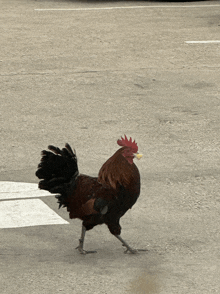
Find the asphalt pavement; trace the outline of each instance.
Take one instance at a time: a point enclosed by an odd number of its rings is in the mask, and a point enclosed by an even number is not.
[[[0,177],[0,294],[35,294],[60,293],[113,294],[136,293],[193,294],[220,293],[220,237],[219,233],[220,209],[220,113],[220,1],[175,2],[155,1],[113,1],[1,0],[0,36],[1,46],[0,52],[1,150]],[[124,134],[135,139],[143,156],[137,163],[141,176],[141,194],[137,203],[121,220],[122,236],[132,247],[149,249],[137,255],[125,254],[120,242],[110,234],[105,226],[98,226],[86,234],[85,249],[97,250],[96,254],[82,256],[75,250],[80,236],[81,224],[79,220],[69,220],[65,209],[58,210],[58,206],[53,196],[38,191],[35,174],[41,151],[51,144],[61,147],[67,142],[76,149],[81,174],[97,175],[102,164],[117,150],[116,140]]]

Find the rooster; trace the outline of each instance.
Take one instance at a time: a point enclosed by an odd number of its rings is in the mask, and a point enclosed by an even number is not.
[[[134,158],[140,159],[142,155],[138,153],[138,147],[136,142],[128,139],[125,134],[125,138],[122,137],[116,142],[121,148],[114,153],[102,166],[97,177],[93,177],[79,173],[78,169],[76,153],[67,142],[62,150],[51,145],[47,146],[50,151],[43,150],[41,161],[36,172],[36,176],[40,179],[39,184],[39,188],[58,195],[54,196],[58,199],[59,207],[65,207],[69,213],[70,219],[78,218],[82,220],[82,230],[78,248],[76,247],[81,254],[92,253],[97,251],[87,251],[83,249],[85,234],[95,226],[103,223],[107,225],[109,230],[115,237],[121,241],[122,245],[126,247],[125,253],[129,252],[133,254],[141,250],[132,248],[120,237],[121,227],[119,223],[121,217],[134,205],[138,198],[140,193],[140,175],[137,167],[133,162]]]

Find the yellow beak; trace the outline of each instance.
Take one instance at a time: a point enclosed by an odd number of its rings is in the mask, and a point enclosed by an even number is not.
[[[141,159],[143,155],[138,153],[135,153],[135,157],[139,160]]]

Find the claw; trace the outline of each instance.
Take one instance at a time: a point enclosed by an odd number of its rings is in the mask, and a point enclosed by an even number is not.
[[[74,249],[78,249],[79,253],[85,255],[91,253],[97,253],[97,251],[87,251],[83,249],[83,246],[85,234],[86,230],[84,226],[82,226],[82,234],[80,239],[79,240],[79,245]]]
[[[122,246],[126,247],[126,250],[124,252],[125,254],[129,252],[132,254],[135,254],[139,252],[140,251],[149,251],[145,249],[132,249],[128,244],[128,243],[123,240],[121,236],[117,235],[114,236],[119,239],[121,241],[122,245]]]
[[[136,254],[139,252],[137,250],[133,249],[126,249],[124,252],[124,254],[128,254],[130,252],[132,254]]]
[[[85,250],[79,246],[78,246],[74,249],[78,249],[79,253],[84,255],[92,253],[97,253],[97,251],[87,251]]]

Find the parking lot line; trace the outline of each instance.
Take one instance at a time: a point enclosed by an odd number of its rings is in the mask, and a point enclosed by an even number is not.
[[[5,181],[1,181],[0,184],[0,200],[7,200],[11,199],[28,198],[38,197],[51,196],[55,196],[47,191],[38,189],[38,185],[33,183],[13,182]]]
[[[207,41],[203,40],[205,41],[185,41],[185,43],[192,44],[203,44],[216,43],[220,43],[220,40],[205,40]]]
[[[25,199],[34,197],[36,198],[44,196],[55,196],[47,191],[39,190],[38,185],[33,183],[13,182],[2,181],[0,184],[0,228],[11,228],[31,226],[45,225],[56,224],[68,224],[68,222],[63,219],[41,200],[39,199]]]
[[[13,228],[24,227],[44,225],[65,224],[70,224],[62,218],[50,208],[40,199],[25,199],[23,200],[0,201],[0,228]]]
[[[213,7],[220,7],[220,5],[216,4],[218,5],[173,5],[151,6],[142,6],[144,5],[136,6],[128,6],[110,7],[96,7],[78,8],[37,8],[33,10],[37,11],[79,11],[98,10],[106,10],[125,9],[138,9],[163,8],[194,8]]]

